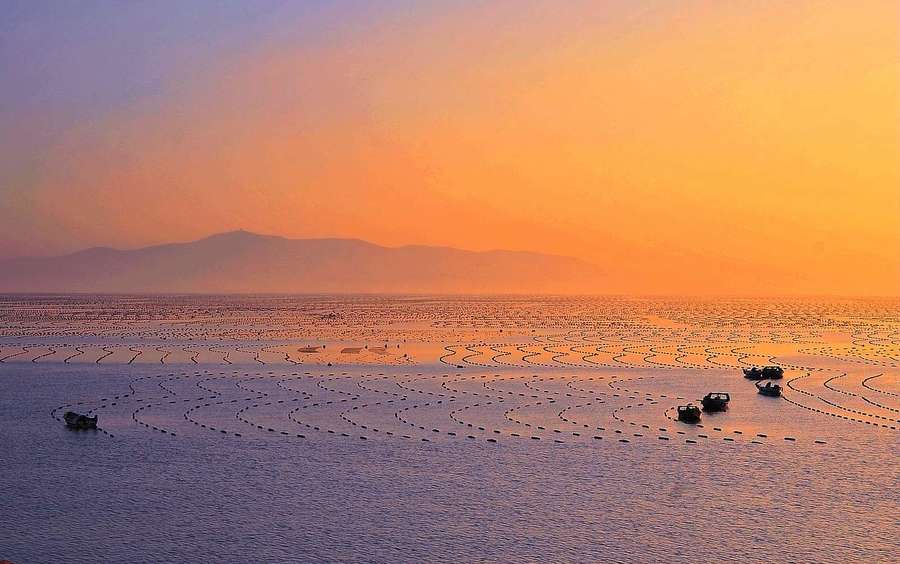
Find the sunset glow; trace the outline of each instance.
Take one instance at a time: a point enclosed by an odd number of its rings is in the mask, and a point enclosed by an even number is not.
[[[354,237],[385,245],[426,244],[481,250],[504,248],[582,257],[606,272],[596,292],[895,295],[900,284],[898,58],[898,15],[896,2],[811,3],[637,2],[529,3],[390,3],[282,8],[280,14],[232,14],[214,31],[192,38],[194,30],[124,7],[93,21],[82,13],[51,27],[26,8],[7,27],[0,53],[17,87],[0,94],[2,100],[0,256],[59,254],[98,244],[123,248],[190,239],[236,228],[294,237]],[[158,81],[106,75],[127,67],[126,58],[159,74]],[[21,59],[39,41],[47,51],[39,66]],[[140,51],[140,41],[169,45],[157,52]],[[144,39],[121,30],[144,24]],[[108,20],[123,24],[117,32],[107,31]]]

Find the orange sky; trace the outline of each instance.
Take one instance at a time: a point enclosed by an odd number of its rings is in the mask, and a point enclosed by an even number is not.
[[[900,289],[900,150],[898,8],[894,2],[763,2],[581,3],[510,3],[423,6],[370,18],[351,18],[305,42],[283,33],[168,77],[158,90],[78,121],[34,152],[37,168],[7,175],[0,249],[8,254],[60,252],[97,244],[125,247],[187,239],[236,228],[299,237],[356,237],[387,245],[430,244],[476,249],[526,249],[580,257],[600,265],[608,273],[598,292],[897,294]]]

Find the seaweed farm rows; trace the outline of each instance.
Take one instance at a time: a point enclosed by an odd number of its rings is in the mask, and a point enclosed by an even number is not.
[[[210,434],[229,441],[255,436],[299,441],[314,436],[337,439],[437,442],[454,440],[571,443],[664,441],[686,445],[710,440],[754,444],[829,443],[885,436],[895,442],[900,421],[900,321],[897,300],[684,300],[605,298],[493,297],[176,296],[168,297],[85,296],[7,296],[0,300],[0,368],[17,365],[91,367],[120,367],[103,397],[69,397],[49,410],[58,420],[65,409],[76,408],[100,417],[100,429],[114,437],[152,432],[173,439],[192,434]],[[705,414],[698,425],[677,422],[675,408],[722,390],[733,397],[727,412]],[[782,398],[762,397],[742,375],[742,368],[775,364],[785,369]]]

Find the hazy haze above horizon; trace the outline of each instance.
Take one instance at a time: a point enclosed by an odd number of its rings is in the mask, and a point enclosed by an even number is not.
[[[238,228],[295,238],[356,238],[387,246],[432,245],[476,250],[512,249],[576,257],[599,266],[605,274],[600,292],[895,295],[900,289],[900,112],[898,108],[900,11],[895,2],[826,3],[572,2],[563,11],[556,2],[190,2],[122,3],[99,1],[71,4],[10,1],[0,7],[0,62],[4,69],[0,112],[0,257],[60,254],[94,246],[128,248],[195,239]]]

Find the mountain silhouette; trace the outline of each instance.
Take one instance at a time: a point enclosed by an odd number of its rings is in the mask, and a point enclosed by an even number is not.
[[[0,292],[54,293],[73,292],[102,293],[540,293],[596,293],[601,272],[594,266],[573,258],[529,252],[499,250],[476,252],[444,247],[414,246],[386,247],[355,239],[291,239],[242,231],[235,231],[213,235],[193,242],[159,245],[130,250],[97,247],[58,257],[0,259]]]

